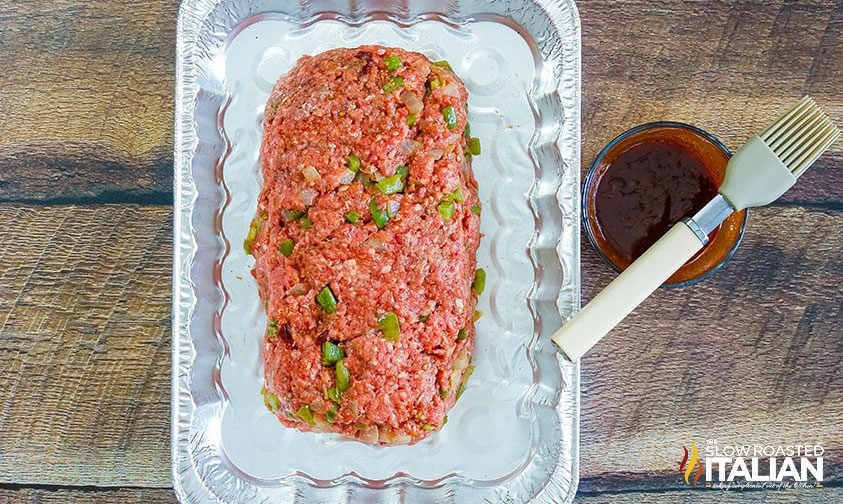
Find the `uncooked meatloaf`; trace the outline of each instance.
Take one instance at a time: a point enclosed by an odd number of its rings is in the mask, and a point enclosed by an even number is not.
[[[263,185],[245,249],[255,257],[254,275],[268,318],[263,355],[266,405],[284,425],[306,431],[332,431],[361,441],[388,444],[416,442],[442,427],[471,369],[476,299],[484,281],[482,270],[476,271],[476,251],[480,242],[478,188],[471,169],[471,152],[479,153],[478,139],[471,139],[466,118],[467,90],[446,62],[431,62],[423,54],[379,46],[364,46],[353,49],[337,49],[302,58],[275,86],[266,105],[261,153]]]

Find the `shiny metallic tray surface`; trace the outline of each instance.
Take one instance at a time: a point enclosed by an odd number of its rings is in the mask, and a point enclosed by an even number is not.
[[[572,0],[402,0],[287,1],[283,0],[186,0],[179,15],[175,132],[175,218],[173,328],[172,462],[175,491],[182,502],[546,502],[570,502],[576,490],[578,466],[579,368],[561,357],[549,341],[550,335],[579,308],[580,35],[578,14]],[[373,43],[420,51],[435,59],[448,59],[468,87],[472,134],[481,138],[484,151],[473,162],[483,206],[479,262],[488,272],[486,292],[481,297],[473,376],[441,432],[413,446],[381,447],[345,440],[330,434],[308,434],[285,428],[264,408],[259,392],[262,382],[260,351],[265,319],[250,272],[252,261],[241,246],[254,212],[261,181],[259,162],[262,111],[271,86],[301,56],[341,46],[350,47]]]

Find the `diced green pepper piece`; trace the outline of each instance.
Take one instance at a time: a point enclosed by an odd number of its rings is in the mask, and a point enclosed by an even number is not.
[[[337,308],[337,300],[329,285],[327,285],[316,295],[316,300],[319,305],[326,313],[331,314],[335,312]]]
[[[446,195],[443,200],[446,201],[455,201],[460,203],[464,202],[464,198],[461,192],[461,188],[459,186],[456,190],[451,193]]]
[[[396,55],[392,55],[384,59],[386,67],[388,71],[392,71],[400,68],[403,64],[401,58]]]
[[[475,310],[473,316],[473,322],[475,322],[480,319],[483,315],[483,312],[478,310]]]
[[[472,289],[478,296],[481,295],[485,288],[486,274],[485,270],[482,268],[478,268],[475,273],[475,277],[472,284]]]
[[[297,410],[297,414],[302,420],[311,425],[315,425],[315,420],[311,411],[308,405],[304,405]]]
[[[329,423],[334,423],[338,411],[336,406],[331,407],[326,413],[326,421]]]
[[[277,412],[280,408],[280,402],[276,395],[266,390],[263,386],[260,393],[264,396],[265,404],[273,413]]]
[[[453,130],[457,128],[458,124],[458,119],[457,114],[453,106],[449,105],[442,109],[442,115],[449,130]]]
[[[419,318],[419,322],[424,323],[426,323],[429,319],[430,315],[425,315],[420,317]]]
[[[305,216],[305,211],[299,210],[291,210],[289,216],[289,220],[292,221],[296,221],[300,219]]]
[[[394,342],[398,341],[400,337],[400,327],[397,315],[394,312],[390,311],[383,314],[378,320],[378,324],[381,329],[386,340]]]
[[[306,230],[312,228],[313,224],[309,217],[305,216],[300,219],[299,220],[300,225]]]
[[[347,391],[350,386],[350,373],[348,369],[345,365],[343,359],[340,359],[335,366],[337,386],[336,387],[338,394],[341,394]]]
[[[278,328],[277,321],[275,320],[269,320],[267,327],[267,334],[268,338],[273,339],[277,337],[278,332]]]
[[[469,137],[471,136],[470,123],[468,122],[466,122],[466,127],[465,125],[464,132],[465,136]]]
[[[441,84],[439,80],[437,79],[433,79],[430,83],[430,89],[433,90],[437,89]]]
[[[446,425],[448,420],[448,416],[446,415],[443,419],[443,421],[442,426]]]
[[[387,212],[379,207],[378,206],[376,201],[373,198],[369,203],[369,207],[370,213],[378,229],[383,229],[389,219]]]
[[[376,186],[383,194],[389,195],[401,192],[404,188],[404,183],[400,174],[396,173],[377,182]]]
[[[294,249],[294,242],[290,239],[285,239],[278,247],[279,251],[286,257],[289,257],[292,253]]]
[[[444,399],[448,396],[449,392],[448,390],[443,388],[439,388],[439,394],[440,398]]]
[[[465,328],[463,328],[458,331],[457,339],[458,341],[462,341],[466,339],[467,336],[467,332]]]
[[[442,201],[437,207],[437,209],[445,221],[450,221],[453,217],[455,209],[455,204],[451,201]]]
[[[435,426],[431,424],[424,424],[420,427],[424,430],[427,431],[431,431],[435,430]]]
[[[404,86],[404,82],[403,78],[399,77],[393,77],[392,79],[383,85],[383,90],[388,93],[390,93]]]
[[[263,219],[261,216],[256,216],[252,221],[246,238],[244,241],[243,247],[245,252],[250,255],[252,254],[252,243],[256,238],[262,227]]]
[[[473,155],[481,155],[481,148],[480,139],[476,137],[471,137],[468,142],[468,151]]]
[[[463,393],[465,389],[467,382],[474,370],[475,366],[469,364],[463,374],[461,382],[457,394],[457,399],[459,399]]]
[[[408,166],[404,165],[400,166],[395,169],[395,174],[399,175],[401,177],[402,181],[406,181],[409,171],[409,170]]]
[[[331,387],[326,390],[325,394],[325,398],[329,399],[335,403],[340,403],[340,393],[336,387]]]
[[[415,114],[411,113],[407,116],[406,120],[406,124],[411,127],[415,124],[417,119]]]
[[[354,154],[350,154],[347,159],[347,167],[351,172],[357,173],[361,166],[361,162],[358,156]]]
[[[480,215],[482,210],[480,205],[472,205],[470,208],[471,212],[475,214],[476,215]]]
[[[334,343],[329,341],[324,341],[322,348],[322,364],[325,366],[335,365],[337,361],[338,361],[344,357],[344,353],[341,347]]]
[[[361,217],[359,213],[353,210],[350,211],[346,213],[345,213],[344,217],[347,222],[354,224],[358,222],[360,218]]]
[[[453,73],[453,69],[449,62],[445,60],[441,60],[439,61],[433,62],[432,64],[439,67],[445,68]]]

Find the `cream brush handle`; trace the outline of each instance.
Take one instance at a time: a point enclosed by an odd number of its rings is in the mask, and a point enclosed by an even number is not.
[[[697,252],[705,245],[685,222],[679,222],[672,228],[626,269],[577,314],[550,338],[571,360],[577,360],[601,339]]]

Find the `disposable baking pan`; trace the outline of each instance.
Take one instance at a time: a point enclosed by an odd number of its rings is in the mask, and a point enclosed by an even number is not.
[[[182,3],[178,22],[175,133],[175,169],[172,427],[172,465],[175,491],[181,501],[338,503],[345,502],[563,502],[572,500],[578,481],[579,368],[557,353],[548,337],[579,308],[580,32],[576,6],[571,0],[425,0],[379,1],[187,0]],[[419,51],[436,60],[447,59],[468,86],[471,135],[481,137],[484,152],[473,163],[483,207],[479,264],[487,270],[487,288],[480,301],[474,374],[442,431],[412,446],[380,447],[348,440],[329,434],[308,434],[285,428],[262,406],[260,349],[265,319],[250,272],[252,260],[242,249],[261,183],[259,160],[262,110],[272,84],[304,54],[374,43]]]

